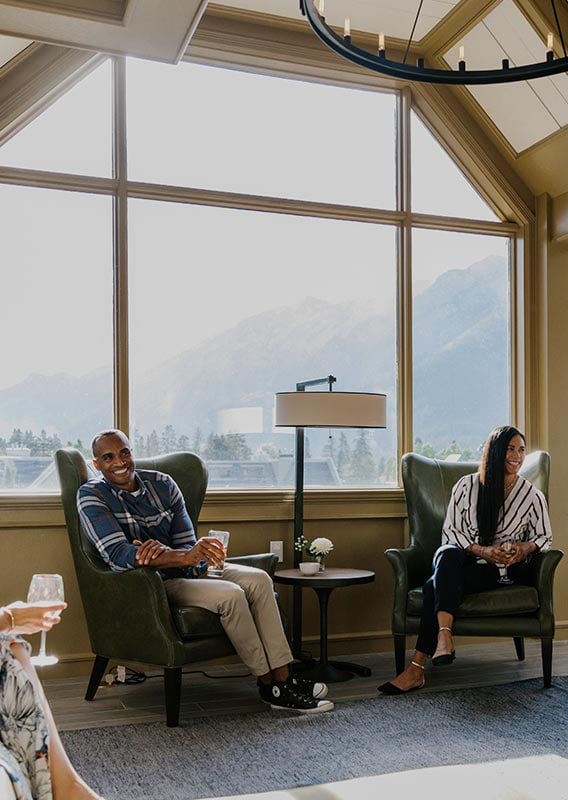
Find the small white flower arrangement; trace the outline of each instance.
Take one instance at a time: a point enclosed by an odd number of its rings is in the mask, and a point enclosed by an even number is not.
[[[304,551],[317,560],[321,562],[334,548],[333,542],[329,539],[324,537],[318,537],[309,543],[306,537],[302,535],[295,543],[295,549],[300,552]]]
[[[309,547],[309,551],[311,555],[325,557],[332,551],[334,547],[333,542],[329,539],[324,537],[320,537],[313,540]]]

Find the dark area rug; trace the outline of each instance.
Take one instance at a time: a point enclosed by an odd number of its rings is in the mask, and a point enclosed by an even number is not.
[[[543,689],[541,678],[501,686],[432,693],[413,693],[406,697],[387,697],[337,704],[333,712],[309,717],[273,711],[203,718],[182,723],[179,728],[167,728],[165,724],[155,723],[63,732],[62,737],[71,758],[81,775],[109,800],[182,800],[289,788],[427,767],[552,754],[568,758],[568,677],[556,677],[551,689]]]

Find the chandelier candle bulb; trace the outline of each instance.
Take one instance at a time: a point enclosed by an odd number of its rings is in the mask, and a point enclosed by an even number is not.
[[[464,44],[459,46],[458,57],[458,64],[459,70],[465,70],[466,66],[465,59],[465,48]]]
[[[385,56],[385,40],[384,33],[380,32],[378,38],[378,48],[379,56],[384,58]]]
[[[350,19],[349,17],[346,17],[344,23],[344,37],[347,41],[351,40]]]
[[[318,12],[321,18],[324,19],[325,17],[325,5],[324,0],[319,0],[318,7]]]
[[[549,32],[547,38],[547,47],[546,60],[551,63],[554,59],[554,38],[553,33]]]

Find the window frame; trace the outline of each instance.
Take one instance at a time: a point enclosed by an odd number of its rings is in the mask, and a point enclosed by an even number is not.
[[[124,57],[110,57],[113,63],[113,178],[98,178],[5,167],[0,167],[0,182],[109,195],[113,197],[114,283],[114,410],[116,426],[129,432],[128,256],[127,223],[128,197],[301,215],[391,225],[397,230],[397,392],[397,460],[413,446],[412,405],[412,229],[416,227],[503,236],[510,239],[510,319],[511,419],[526,429],[529,442],[537,438],[539,427],[538,403],[529,391],[530,377],[538,372],[537,357],[539,320],[527,312],[539,290],[538,281],[531,270],[530,246],[535,236],[534,214],[506,178],[499,175],[494,183],[488,182],[496,168],[473,139],[429,87],[413,88],[362,74],[354,69],[338,70],[337,64],[315,53],[303,42],[296,59],[291,60],[285,41],[257,41],[252,14],[248,37],[222,24],[224,39],[220,46],[214,20],[190,46],[184,60],[214,66],[395,94],[397,98],[397,208],[393,211],[275,198],[130,181],[127,172],[126,119],[126,63]],[[458,166],[503,221],[495,222],[413,213],[411,209],[410,116],[412,109],[437,139],[443,143]],[[313,518],[337,518],[340,504],[342,516],[405,516],[403,492],[399,479],[398,488],[353,488],[306,491],[314,505]],[[294,491],[287,489],[211,489],[216,505],[233,519],[288,519]],[[10,509],[28,507],[53,508],[60,502],[58,494],[22,494],[1,493],[0,505]],[[107,58],[98,54],[65,79],[66,86],[77,81]],[[481,163],[474,175],[470,165]],[[375,501],[381,500],[381,510],[377,512]],[[442,126],[447,132],[447,138],[440,136]]]

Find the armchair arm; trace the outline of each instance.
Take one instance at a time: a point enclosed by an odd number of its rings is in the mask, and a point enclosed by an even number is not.
[[[561,550],[555,549],[533,555],[528,565],[529,579],[538,591],[540,603],[539,614],[542,635],[552,637],[554,633],[553,594],[553,584],[555,571],[564,554]]]
[[[263,553],[261,554],[256,554],[227,558],[226,561],[229,562],[257,568],[264,570],[273,578],[278,560],[277,554],[271,553]]]
[[[393,605],[392,625],[393,633],[404,633],[406,628],[406,614],[409,589],[422,585],[429,575],[429,560],[423,551],[413,546],[402,549],[392,548],[385,551],[385,555],[391,564],[394,573],[395,581]]]

